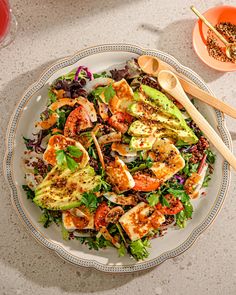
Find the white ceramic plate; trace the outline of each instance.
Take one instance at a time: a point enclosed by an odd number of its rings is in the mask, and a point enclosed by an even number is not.
[[[54,225],[46,230],[39,222],[40,210],[28,199],[21,187],[24,182],[24,174],[19,165],[25,147],[21,136],[31,137],[33,124],[39,117],[40,112],[44,109],[47,101],[48,85],[60,76],[81,65],[85,65],[93,72],[98,72],[124,62],[133,57],[144,54],[156,56],[166,62],[185,75],[205,91],[211,91],[199,76],[190,69],[183,66],[173,57],[160,51],[143,49],[137,46],[125,44],[114,44],[112,45],[102,45],[86,49],[59,61],[46,70],[38,80],[25,92],[14,113],[10,122],[7,134],[7,150],[5,160],[5,174],[11,190],[11,198],[18,214],[23,222],[37,240],[46,247],[54,251],[65,260],[76,265],[95,268],[102,271],[111,272],[131,272],[146,269],[157,265],[169,258],[175,257],[189,248],[203,231],[207,228],[217,215],[224,201],[230,182],[230,175],[229,166],[217,152],[217,159],[215,165],[215,171],[206,196],[193,201],[195,211],[192,220],[188,222],[187,227],[182,230],[170,229],[165,236],[153,240],[149,258],[144,261],[137,262],[128,256],[119,258],[116,250],[111,248],[97,251],[89,250],[87,246],[81,245],[79,241],[62,241],[60,229]],[[209,122],[220,135],[228,147],[232,149],[230,136],[225,124],[221,113],[204,104],[198,103],[199,109]]]

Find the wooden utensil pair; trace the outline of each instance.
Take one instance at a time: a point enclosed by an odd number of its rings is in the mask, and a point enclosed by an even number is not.
[[[143,71],[149,74],[157,77],[160,85],[165,91],[171,95],[178,101],[182,104],[191,117],[196,123],[210,141],[222,155],[234,169],[236,172],[236,159],[232,153],[224,143],[217,133],[210,125],[207,121],[199,112],[191,102],[187,96],[185,91],[190,94],[202,101],[218,109],[236,119],[236,109],[235,109],[214,97],[199,88],[195,85],[191,81],[181,74],[176,72],[174,68],[154,57],[150,56],[140,56],[138,60],[139,65]]]

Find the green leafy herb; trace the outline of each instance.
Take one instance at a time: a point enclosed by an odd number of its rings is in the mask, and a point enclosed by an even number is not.
[[[68,168],[73,172],[78,168],[78,163],[72,158],[68,155],[66,153],[66,163]]]
[[[30,139],[26,138],[23,136],[23,138],[25,145],[27,149],[27,150],[31,150],[32,152],[33,149],[34,148],[28,145],[28,144],[30,141]]]
[[[158,202],[159,204],[160,198],[159,194],[153,194],[155,193],[151,194],[147,197],[147,200],[150,206],[155,206]]]
[[[81,204],[85,205],[90,211],[91,212],[95,211],[96,210],[98,205],[98,201],[96,196],[95,194],[90,192],[91,193],[84,192],[86,193],[83,193],[81,200]]]
[[[188,201],[189,202],[185,202],[184,206],[184,210],[183,210],[185,214],[186,218],[191,218],[192,216],[193,211],[193,207],[191,203]]]
[[[56,159],[58,166],[62,167],[63,168],[65,167],[67,162],[66,158],[66,154],[64,150],[57,150],[56,153]]]
[[[162,195],[160,199],[162,206],[165,206],[169,208],[170,206],[169,201],[168,203],[167,199],[163,196]]]
[[[207,155],[207,162],[210,164],[214,164],[215,162],[216,155],[214,154],[213,153],[210,149],[206,150],[205,152]]]
[[[61,228],[62,236],[63,240],[69,240],[70,234],[66,229],[62,223]]]
[[[184,228],[186,225],[187,220],[192,217],[193,209],[193,207],[191,203],[189,202],[191,201],[188,201],[184,203],[184,210],[183,210],[176,214],[176,223],[180,228]]]
[[[105,71],[101,73],[94,73],[93,75],[94,79],[102,77],[104,78],[109,76],[108,75]]]
[[[27,199],[29,199],[33,200],[35,196],[35,194],[33,190],[27,185],[22,185],[23,190],[25,191],[27,195]]]
[[[101,248],[107,248],[105,247],[112,245],[102,236],[98,237],[100,238],[96,237],[76,237],[81,243],[82,244],[88,245],[89,249],[99,250]]]
[[[52,91],[51,87],[48,92],[48,105],[53,104],[51,103],[56,102],[57,98],[56,94],[53,92]]]
[[[127,251],[125,246],[123,242],[120,244],[120,248],[118,248],[118,253],[120,258],[121,257],[125,256],[125,255]]]
[[[183,203],[189,200],[190,198],[186,192],[184,191],[186,190],[180,189],[176,189],[170,188],[169,187],[168,192],[181,200],[182,203],[183,201]]]
[[[185,214],[184,211],[180,211],[180,212],[176,214],[176,224],[177,224],[179,228],[184,228],[186,225],[187,219]]]
[[[34,174],[39,174],[39,171],[37,167],[34,167]]]
[[[58,115],[59,116],[57,120],[57,128],[63,130],[66,122],[66,114],[63,110],[57,109],[56,112]]]
[[[104,91],[104,87],[99,87],[101,86],[98,87],[94,90],[92,91],[92,95],[96,97],[99,97]]]
[[[89,156],[95,159],[97,159],[98,158],[95,150],[91,145],[88,149],[88,152]]]
[[[149,168],[151,168],[153,164],[153,160],[149,157],[145,160],[145,162],[140,164],[140,162],[137,162],[137,166],[132,167],[129,171],[131,172],[129,173],[133,173],[137,171],[142,170]],[[140,161],[142,161],[142,156],[140,153]]]
[[[106,102],[109,103],[110,99],[114,97],[116,93],[114,89],[113,88],[112,84],[108,85],[110,86],[105,87],[104,93],[105,99]]]
[[[55,211],[44,209],[43,208],[43,212],[41,216],[40,217],[39,222],[42,223],[45,228],[48,228],[51,224],[53,222],[57,224],[57,225],[62,222],[62,215],[60,211]]]
[[[62,168],[63,170],[66,166],[67,167],[73,172],[78,168],[78,164],[66,151],[62,150],[57,150],[56,153],[56,158],[58,166]],[[77,155],[81,152],[78,148],[79,152],[75,149],[74,151],[73,149],[73,153]]]
[[[183,169],[182,170],[182,174],[183,172],[186,176],[190,176],[193,172],[197,172],[199,164],[199,163],[194,164],[189,161],[192,156],[192,154],[188,153],[182,153],[182,157],[183,157],[185,161],[185,165]]]
[[[69,146],[68,145],[67,150],[71,156],[78,158],[82,156],[83,153],[82,152],[77,146]]]
[[[205,177],[203,182],[202,187],[208,187],[209,186],[209,182],[211,179],[211,174],[209,173],[207,173]]]
[[[150,247],[150,243],[149,240],[146,239],[143,241],[140,239],[133,242],[131,242],[130,247],[130,251],[133,257],[137,260],[142,260],[148,257],[149,256],[149,252],[147,251],[147,247]]]
[[[67,74],[62,76],[57,79],[57,81],[60,80],[74,80],[75,75],[76,71],[76,70],[77,69],[73,70]]]

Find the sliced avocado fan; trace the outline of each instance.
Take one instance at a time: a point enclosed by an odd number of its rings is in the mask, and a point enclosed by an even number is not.
[[[47,175],[41,184],[36,188],[35,193],[35,197],[33,200],[38,207],[45,208],[51,210],[67,210],[79,206],[82,195],[84,193],[92,190],[101,183],[101,177],[97,175],[92,167],[88,166],[82,169],[77,170],[74,172],[68,169],[61,170],[58,166],[55,166]]]
[[[174,134],[176,139],[180,140],[188,144],[194,144],[199,140],[192,130],[187,124],[181,112],[176,105],[161,92],[157,90],[146,85],[141,85],[141,93],[136,93],[135,97],[136,101],[141,101],[141,102],[150,106],[156,110],[156,116],[154,113],[146,111],[144,113],[141,107],[143,105],[138,105],[138,102],[134,102],[130,107],[128,111],[134,116],[138,118],[145,118],[149,120],[153,120],[162,123],[164,128],[172,132],[167,132],[173,134]]]

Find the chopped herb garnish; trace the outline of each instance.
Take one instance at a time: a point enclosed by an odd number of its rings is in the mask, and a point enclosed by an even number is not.
[[[163,207],[164,206],[169,208],[170,206],[169,201],[168,203],[167,199],[163,196],[160,197],[160,201]]]
[[[150,194],[147,198],[147,200],[150,206],[155,206],[158,202],[159,204],[160,198],[159,194],[154,193]]]
[[[204,152],[207,154],[207,158],[206,161],[210,164],[214,164],[215,162],[216,155],[214,154],[213,153],[210,149],[209,149]]]
[[[29,199],[33,200],[35,196],[35,194],[33,190],[27,185],[22,185],[23,190],[25,191],[27,195],[27,199]]]
[[[81,200],[81,204],[86,206],[90,211],[91,212],[95,211],[97,207],[98,203],[98,200],[95,194],[90,192],[91,193],[85,193],[87,192],[83,193]]]
[[[121,257],[125,256],[125,255],[127,251],[125,246],[123,242],[121,242],[120,247],[119,249],[118,247],[118,251],[119,257]]]
[[[72,158],[67,154],[66,155],[66,163],[68,168],[73,172],[78,168],[78,163]]]
[[[140,239],[133,242],[131,242],[130,247],[130,251],[133,256],[136,260],[142,260],[148,257],[149,256],[149,252],[147,251],[147,247],[150,247],[150,243],[148,239],[146,239],[143,241]]]
[[[28,145],[30,144],[29,143],[31,140],[27,138],[26,139],[23,135],[23,138],[25,145],[27,149],[32,151],[33,149],[33,147]]]
[[[109,103],[110,99],[114,97],[116,93],[114,89],[113,88],[112,84],[108,85],[110,86],[105,87],[104,93],[105,99],[106,102]]]
[[[66,164],[66,154],[64,150],[57,150],[56,153],[56,159],[58,166],[61,166],[59,167],[64,168]]]
[[[82,152],[77,146],[69,146],[68,145],[67,150],[71,156],[78,158],[82,156],[83,153]]]

